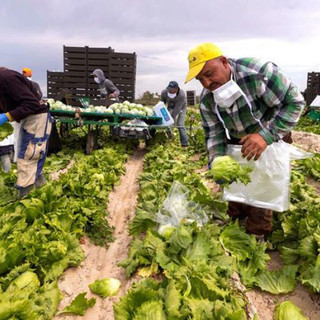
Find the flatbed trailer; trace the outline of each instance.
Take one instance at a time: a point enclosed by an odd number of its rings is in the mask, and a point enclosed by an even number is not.
[[[150,140],[154,134],[156,130],[163,130],[167,131],[169,136],[171,136],[171,132],[170,127],[162,124],[162,118],[155,116],[146,116],[130,114],[104,113],[85,112],[79,108],[76,108],[75,111],[51,109],[50,112],[53,118],[60,123],[60,133],[61,137],[67,137],[71,129],[79,127],[83,128],[86,132],[87,139],[86,144],[86,154],[90,154],[94,149],[102,126],[110,126],[110,131],[113,137],[122,137],[132,139],[139,139]],[[136,119],[143,121],[147,126],[125,124],[123,121],[128,120],[133,120]]]

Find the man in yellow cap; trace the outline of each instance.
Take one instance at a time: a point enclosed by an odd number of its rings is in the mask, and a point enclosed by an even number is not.
[[[214,157],[225,155],[227,148],[227,144],[241,144],[243,157],[256,160],[260,157],[263,151],[272,143],[281,140],[292,142],[290,132],[297,123],[305,105],[304,99],[294,84],[282,72],[276,65],[271,62],[264,63],[254,58],[229,59],[224,56],[220,48],[211,43],[202,43],[191,50],[188,57],[189,65],[189,71],[186,78],[186,83],[194,78],[200,81],[204,88],[200,98],[200,111],[202,118],[202,122],[206,137],[206,142],[209,158],[209,169]],[[243,204],[230,202],[228,212],[231,217],[238,218],[246,218],[246,228],[248,232],[258,235],[268,234],[271,230],[272,210],[257,208]]]
[[[32,80],[32,70],[29,68],[23,68],[22,73],[27,79],[31,81],[32,85],[34,88],[37,94],[38,100],[40,101],[42,99],[43,95],[40,87],[38,83]]]

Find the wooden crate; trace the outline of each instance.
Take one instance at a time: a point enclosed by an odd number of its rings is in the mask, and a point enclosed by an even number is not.
[[[91,74],[94,70],[98,68],[102,70],[107,78],[111,80],[120,89],[120,100],[128,100],[132,102],[135,97],[136,61],[136,53],[122,53],[116,52],[111,47],[105,48],[73,47],[63,46],[64,72],[54,72],[48,71],[47,75],[48,97],[54,97],[62,89],[68,89],[76,97],[82,96],[96,98],[99,96],[98,86],[94,81]]]
[[[196,105],[196,91],[194,90],[188,90],[190,91],[186,91],[187,99],[187,105],[194,105],[192,106]]]

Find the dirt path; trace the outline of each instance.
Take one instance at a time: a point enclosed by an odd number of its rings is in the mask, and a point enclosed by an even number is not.
[[[117,266],[117,262],[126,258],[131,237],[129,237],[127,228],[129,221],[133,218],[137,201],[137,195],[139,191],[139,187],[136,179],[142,171],[143,165],[143,161],[146,151],[139,147],[129,159],[126,165],[126,174],[121,177],[120,183],[110,195],[108,204],[109,218],[108,218],[110,225],[115,226],[114,235],[115,240],[108,249],[92,245],[86,237],[82,246],[85,252],[86,258],[78,268],[69,268],[59,282],[59,286],[65,297],[60,304],[59,309],[63,308],[67,305],[80,293],[85,291],[88,293],[86,298],[96,297],[96,303],[94,307],[88,310],[85,316],[79,316],[63,315],[55,317],[55,319],[78,320],[113,320],[113,304],[131,286],[131,281],[126,279],[124,269]],[[88,285],[98,279],[106,278],[104,277],[113,277],[119,279],[122,284],[121,289],[118,296],[102,299],[95,295],[91,294]]]
[[[297,145],[304,149],[304,150],[313,152],[320,153],[320,135],[305,132],[293,131],[292,133],[293,143]]]
[[[320,300],[319,295],[313,294],[303,285],[299,284],[293,292],[289,294],[283,295],[273,295],[262,291],[257,289],[252,290],[247,293],[249,300],[254,306],[257,310],[260,320],[273,320],[274,315],[274,311],[277,304],[287,300],[294,302],[303,312],[310,320],[320,320]],[[281,260],[277,252],[269,252],[272,259],[268,265],[268,269],[277,269],[281,267]]]

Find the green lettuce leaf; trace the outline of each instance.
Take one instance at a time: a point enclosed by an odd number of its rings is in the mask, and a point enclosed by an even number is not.
[[[180,309],[182,302],[182,297],[181,293],[177,288],[174,281],[170,281],[169,284],[166,289],[165,299],[165,307],[167,312],[170,317],[180,317],[181,315]]]
[[[146,279],[139,282],[134,283],[128,291],[125,296],[121,297],[120,301],[114,304],[114,312],[116,320],[129,320],[133,319],[133,318],[136,313],[138,308],[142,306],[145,302],[152,301],[156,301],[160,300],[159,293],[160,286],[155,280],[151,279]]]
[[[223,231],[220,236],[220,240],[224,247],[233,255],[240,261],[243,261],[251,257],[256,245],[256,240],[254,236],[248,235],[242,228],[241,230],[236,222],[227,226]]]
[[[274,320],[308,320],[302,313],[301,311],[293,302],[289,301],[285,301],[281,303],[281,304],[277,306],[275,311]]]
[[[97,280],[88,286],[92,292],[97,294],[104,298],[108,297],[109,296],[113,296],[117,294],[120,288],[121,284],[121,283],[118,279],[112,278],[103,278],[105,279]]]
[[[137,309],[135,314],[133,318],[131,319],[136,320],[165,320],[167,319],[163,309],[163,304],[161,300],[159,301],[149,301],[144,303]]]
[[[320,254],[315,261],[304,261],[301,265],[299,272],[300,270],[300,277],[302,284],[306,284],[308,286],[315,292],[319,293],[320,291]]]
[[[264,291],[269,292],[273,294],[281,294],[288,293],[294,290],[296,283],[296,277],[298,266],[294,265],[288,265],[279,270],[271,271],[266,271],[256,276],[257,285]]]
[[[214,303],[211,301],[207,299],[186,298],[185,300],[189,309],[190,309],[192,317],[192,319],[198,319],[196,320],[207,319],[214,319],[213,316]]]
[[[82,293],[78,294],[76,298],[72,301],[70,305],[66,307],[61,311],[58,314],[70,313],[83,316],[86,313],[87,309],[91,308],[95,305],[96,301],[96,299],[92,297],[89,301],[85,296],[86,296],[86,291]]]

